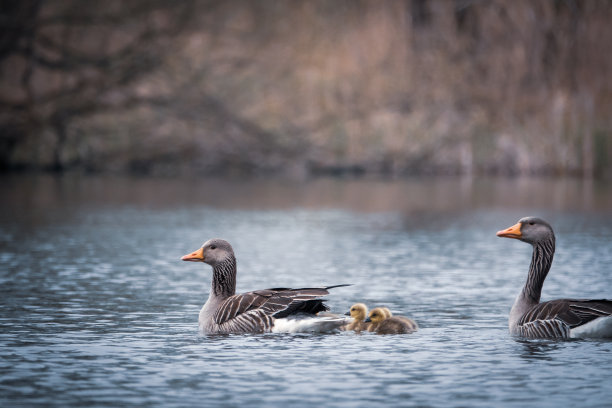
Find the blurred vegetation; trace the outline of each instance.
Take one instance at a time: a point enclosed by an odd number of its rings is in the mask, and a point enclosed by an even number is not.
[[[0,166],[4,169],[31,169],[137,172],[157,174],[278,173],[297,175],[326,173],[427,174],[563,174],[612,177],[612,2],[608,0],[411,0],[401,1],[345,0],[242,1],[228,0],[116,0],[84,3],[77,0],[11,0],[0,4]]]

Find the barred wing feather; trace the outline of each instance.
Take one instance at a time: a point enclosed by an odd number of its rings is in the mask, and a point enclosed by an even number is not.
[[[214,322],[222,326],[235,321],[238,326],[247,325],[251,331],[257,328],[257,331],[266,331],[272,327],[274,318],[281,318],[300,313],[309,314],[315,314],[328,309],[321,297],[329,294],[328,290],[336,286],[329,287],[292,289],[288,288],[278,288],[259,290],[231,296],[224,301],[214,315]]]
[[[555,337],[566,338],[570,337],[570,330],[584,325],[598,318],[612,315],[612,301],[603,299],[601,300],[587,300],[559,299],[538,304],[522,316],[518,323],[521,334],[528,337]]]

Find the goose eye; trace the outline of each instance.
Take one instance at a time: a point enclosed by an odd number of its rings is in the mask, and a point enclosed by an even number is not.
[[[528,225],[532,225],[532,227],[535,223],[532,221],[528,223],[530,224]]]
[[[213,245],[209,248],[212,249],[213,249],[213,250],[217,248],[215,247],[217,246]]]

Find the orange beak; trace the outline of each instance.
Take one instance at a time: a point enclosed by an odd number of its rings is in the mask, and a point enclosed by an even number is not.
[[[181,257],[181,260],[186,261],[201,262],[205,261],[204,260],[203,248],[201,248],[196,251],[189,254],[187,254]]]
[[[496,233],[497,236],[500,237],[514,238],[517,239],[522,237],[521,229],[522,223],[518,223],[504,230],[501,230]]]

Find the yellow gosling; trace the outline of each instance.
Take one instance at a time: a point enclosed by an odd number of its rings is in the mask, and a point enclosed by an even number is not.
[[[371,322],[368,331],[375,332],[378,334],[407,334],[418,330],[418,325],[412,320],[403,316],[395,316],[387,317],[387,312],[382,308],[374,308],[370,313],[368,318],[365,322]]]
[[[393,315],[388,307],[379,307],[372,310],[370,314],[374,314],[375,320],[371,320],[369,323],[368,331],[372,332],[376,331],[377,325],[385,319],[392,317]]]
[[[381,322],[388,318],[388,313],[391,313],[385,311],[383,307],[378,307],[371,310],[365,322],[369,324],[368,331],[375,332]]]
[[[354,319],[348,325],[344,326],[344,330],[352,330],[358,333],[362,331],[362,330],[366,330],[369,324],[364,322],[367,316],[367,306],[362,303],[357,303],[352,305],[350,309],[346,314],[352,317]]]

